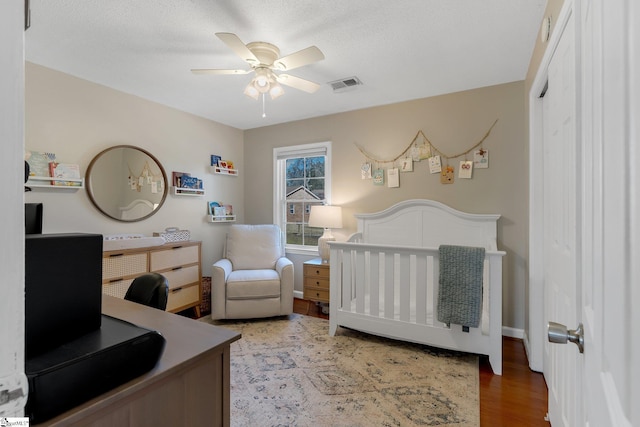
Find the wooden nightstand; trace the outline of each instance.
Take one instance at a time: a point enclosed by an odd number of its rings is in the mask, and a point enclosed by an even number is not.
[[[303,272],[304,284],[303,291],[304,299],[328,304],[330,301],[330,265],[327,263],[322,263],[321,259],[319,258],[307,261],[303,263]]]

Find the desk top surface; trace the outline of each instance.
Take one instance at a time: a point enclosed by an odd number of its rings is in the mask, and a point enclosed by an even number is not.
[[[125,395],[130,395],[184,369],[186,369],[213,354],[222,351],[232,343],[241,337],[240,333],[234,331],[177,315],[106,295],[102,295],[102,312],[107,315],[127,321],[142,327],[160,332],[166,340],[165,349],[158,363],[151,371],[46,422],[38,425],[58,425],[66,419],[77,416],[83,412],[98,409]]]

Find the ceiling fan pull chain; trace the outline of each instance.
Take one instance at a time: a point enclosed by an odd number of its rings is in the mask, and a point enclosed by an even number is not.
[[[264,118],[266,117],[265,104],[265,95],[263,92],[262,97],[262,110],[263,108],[262,117]]]

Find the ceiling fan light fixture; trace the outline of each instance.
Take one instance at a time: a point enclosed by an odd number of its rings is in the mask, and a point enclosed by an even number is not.
[[[259,67],[256,71],[256,75],[254,79],[253,78],[253,83],[256,89],[261,93],[265,93],[269,91],[271,86],[270,82],[272,80],[268,70]]]
[[[244,94],[251,98],[255,100],[258,100],[260,93],[253,84],[253,81],[250,83],[245,87]]]
[[[271,90],[270,88],[269,93],[270,95],[272,100],[274,100],[284,94],[284,90],[280,84],[276,81],[274,81],[271,85]]]

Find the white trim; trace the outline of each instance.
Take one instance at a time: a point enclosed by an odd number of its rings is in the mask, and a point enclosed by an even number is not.
[[[528,268],[529,284],[529,311],[527,356],[529,360],[529,365],[532,370],[541,372],[543,368],[543,360],[545,329],[543,312],[544,303],[543,232],[543,179],[541,167],[543,163],[544,154],[542,149],[543,125],[542,102],[539,97],[547,81],[548,68],[563,31],[571,14],[572,8],[572,1],[566,1],[559,15],[533,82],[529,94],[529,169],[530,173],[529,186],[529,264]]]
[[[286,203],[283,204],[279,202],[285,199],[286,189],[284,182],[279,179],[284,172],[282,169],[282,164],[278,161],[288,157],[301,156],[325,155],[327,160],[325,164],[325,200],[327,204],[331,204],[331,168],[332,158],[331,141],[320,142],[305,144],[280,147],[275,147],[273,150],[273,209],[273,215],[272,220],[274,224],[284,224],[288,207]],[[286,230],[282,230],[285,237],[285,247],[287,252],[307,255],[311,252],[317,253],[317,246],[309,247],[310,251],[303,250],[298,248],[291,248],[286,246]]]
[[[520,339],[522,340],[524,336],[524,329],[514,328],[503,326],[502,329],[502,336],[513,338]]]

